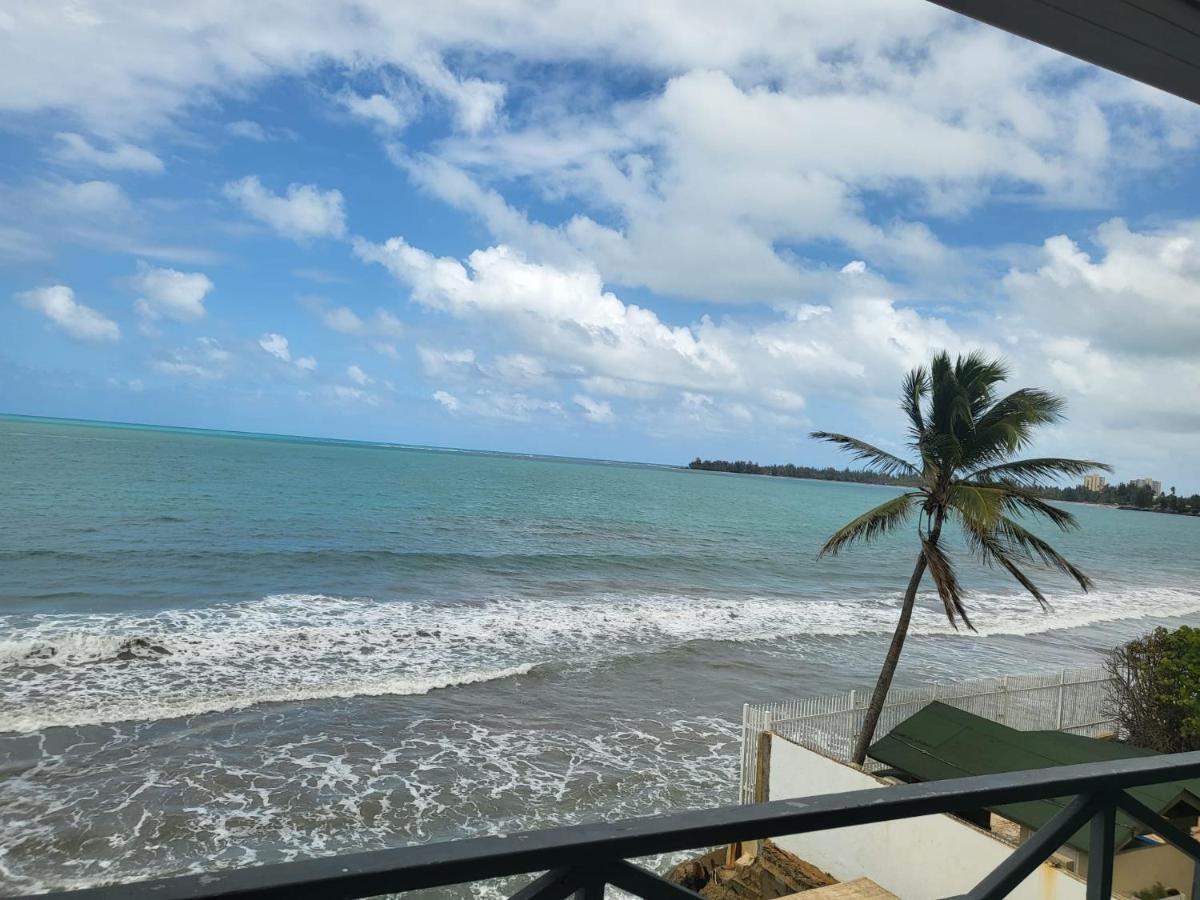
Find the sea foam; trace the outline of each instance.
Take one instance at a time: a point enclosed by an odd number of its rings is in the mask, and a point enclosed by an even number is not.
[[[8,701],[0,712],[0,731],[27,732],[49,727],[190,716],[262,704],[360,696],[408,695],[532,674],[540,667],[599,663],[627,655],[668,651],[694,641],[782,643],[790,652],[803,653],[805,644],[823,637],[889,634],[895,622],[899,597],[871,600],[803,600],[780,597],[723,598],[719,597],[599,595],[581,599],[505,599],[452,603],[391,602],[304,594],[279,594],[251,602],[150,614],[41,615],[0,624],[11,637],[0,643],[0,684]],[[935,597],[923,596],[912,621],[914,634],[952,636],[958,640],[1000,635],[1024,635],[1112,621],[1186,615],[1200,610],[1200,593],[1161,587],[1133,592],[1098,592],[1057,597],[1050,613],[1022,595],[972,594],[968,600],[978,632],[956,632],[947,622]]]

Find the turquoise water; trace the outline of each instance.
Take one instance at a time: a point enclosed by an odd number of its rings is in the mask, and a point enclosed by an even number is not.
[[[726,475],[650,466],[8,418],[1,419],[0,540],[0,889],[36,890],[354,849],[732,800],[740,703],[842,689],[871,682],[915,551],[911,534],[819,563],[814,553],[831,530],[894,492],[883,487]],[[946,624],[935,597],[923,596],[899,678],[905,681],[1039,670],[1090,663],[1101,649],[1162,622],[1194,621],[1200,611],[1200,520],[1076,506],[1082,529],[1054,541],[1098,581],[1088,596],[1053,576],[1037,578],[1055,606],[1047,615],[999,575],[963,559],[960,569],[979,634],[957,634]]]

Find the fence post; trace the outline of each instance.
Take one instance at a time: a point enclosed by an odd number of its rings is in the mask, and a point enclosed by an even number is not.
[[[1056,724],[1055,728],[1060,731],[1063,729],[1064,698],[1066,670],[1062,670],[1060,674],[1057,707]]]
[[[1006,675],[1002,677],[1000,695],[1000,707],[999,722],[1002,724],[1007,724],[1009,707],[1008,682],[1010,678]]]

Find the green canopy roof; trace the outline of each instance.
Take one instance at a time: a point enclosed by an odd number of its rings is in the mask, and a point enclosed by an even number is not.
[[[919,781],[927,781],[1156,755],[1151,751],[1116,742],[1053,731],[1020,731],[935,701],[901,723],[869,747],[869,756]],[[1159,814],[1167,815],[1181,803],[1200,811],[1200,779],[1129,789],[1129,793]],[[1067,797],[998,806],[992,811],[1033,830],[1045,824],[1073,798]],[[1120,848],[1147,829],[1118,810],[1115,847]],[[1086,826],[1068,840],[1067,845],[1086,852],[1088,848],[1088,830]]]

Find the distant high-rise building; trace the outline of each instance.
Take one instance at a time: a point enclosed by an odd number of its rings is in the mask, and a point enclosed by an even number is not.
[[[1102,491],[1108,486],[1108,482],[1103,476],[1095,474],[1091,474],[1083,477],[1083,486],[1086,490],[1096,492]]]
[[[1154,496],[1159,496],[1162,492],[1162,486],[1161,481],[1154,480],[1150,478],[1141,478],[1131,480],[1130,484],[1134,487],[1149,487],[1153,492]]]

